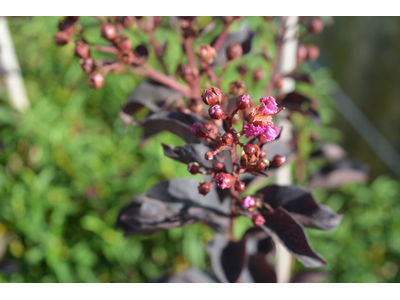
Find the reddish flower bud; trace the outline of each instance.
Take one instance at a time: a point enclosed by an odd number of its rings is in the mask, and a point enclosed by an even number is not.
[[[302,44],[301,43],[298,47],[297,54],[297,64],[299,65],[303,63],[307,58],[308,53],[308,49],[306,45]]]
[[[78,41],[76,44],[75,49],[75,55],[84,59],[86,59],[90,57],[90,51],[89,46],[86,42],[82,41]]]
[[[192,134],[193,134],[197,137],[203,139],[208,137],[209,130],[202,124],[200,123],[194,123],[192,126],[191,130]]]
[[[243,149],[246,155],[250,156],[254,155],[256,151],[256,147],[252,144],[247,144]]]
[[[236,191],[241,192],[245,189],[245,182],[240,181],[236,181],[234,186]]]
[[[74,26],[73,22],[70,22],[67,18],[65,21],[59,22],[58,27],[60,31],[64,31],[65,32],[69,35],[73,35],[74,33],[74,29],[73,24]]]
[[[207,89],[206,88],[202,95],[202,99],[205,104],[208,105],[212,106],[213,105],[218,101],[217,96],[216,94],[211,91]]]
[[[264,159],[267,155],[267,154],[265,150],[261,150],[259,156],[260,159]]]
[[[208,111],[211,118],[214,119],[218,120],[224,117],[224,111],[220,105],[213,105],[215,106],[211,106]]]
[[[196,162],[192,162],[194,163],[189,163],[188,166],[188,171],[193,175],[195,175],[199,173],[200,169],[200,167],[198,163]]]
[[[210,160],[214,159],[214,155],[212,151],[208,151],[207,153],[206,151],[205,158],[207,161],[212,161]]]
[[[228,133],[224,133],[224,136],[223,134],[222,139],[225,144],[229,144],[233,141],[233,137],[232,134]]]
[[[135,57],[132,51],[122,51],[118,53],[117,60],[121,62],[126,65],[131,65],[134,61]]]
[[[81,66],[84,72],[89,73],[93,73],[96,69],[95,61],[91,58],[88,58],[84,60],[81,60]]]
[[[265,169],[267,166],[266,162],[264,160],[260,160],[256,163],[255,168],[261,171],[265,170]]]
[[[239,65],[237,68],[238,73],[242,76],[244,76],[246,74],[247,70],[247,69],[246,65]]]
[[[200,194],[205,195],[207,195],[210,191],[210,184],[209,184],[205,182],[201,182],[199,186],[198,185],[198,190]]]
[[[104,76],[102,74],[98,73],[93,73],[89,75],[88,83],[91,87],[95,89],[99,89],[103,86],[104,80]]]
[[[281,155],[275,155],[272,160],[271,163],[274,165],[278,167],[282,166],[285,162],[286,161],[286,157]]]
[[[209,64],[211,64],[217,56],[217,53],[213,47],[207,44],[203,44],[198,47],[197,52],[198,57],[203,61]]]
[[[316,60],[319,56],[320,52],[319,48],[315,45],[309,45],[308,48],[308,52],[307,59],[311,61],[312,61]]]
[[[236,98],[236,107],[242,110],[247,108],[250,107],[251,102],[250,101],[250,96],[248,95],[241,95]]]
[[[245,196],[242,207],[246,209],[254,207],[256,205],[256,201],[254,197],[250,196],[247,196],[246,198]]]
[[[59,31],[54,37],[54,42],[58,45],[65,45],[69,43],[70,41],[70,36],[64,31]]]
[[[263,218],[261,214],[256,214],[258,215],[253,216],[253,221],[256,226],[261,226],[265,223],[265,219]]]
[[[219,173],[223,171],[224,167],[224,164],[223,164],[219,162],[214,162],[216,163],[213,163],[212,167],[212,171],[215,173]]]
[[[116,30],[115,26],[111,23],[103,23],[100,28],[101,32],[101,36],[107,40],[112,41],[116,38]]]
[[[190,85],[192,84],[195,77],[195,70],[194,70],[187,65],[183,65],[185,66],[179,66],[179,67],[177,71],[178,74],[184,81]]]
[[[217,96],[217,104],[220,104],[223,98],[223,95],[220,89],[214,86],[211,86],[210,90]]]
[[[223,188],[221,189],[229,188],[231,187],[233,180],[233,176],[229,174],[225,173],[218,173],[215,178],[215,181],[218,187]]]
[[[315,34],[316,34],[320,33],[323,29],[324,28],[324,24],[322,20],[319,18],[315,18],[311,20],[307,29],[308,29],[308,32]]]
[[[79,17],[80,16],[67,16],[66,19],[67,22],[74,23],[78,21]]]
[[[115,40],[115,46],[119,49],[123,51],[127,51],[131,49],[132,45],[132,42],[128,37],[124,36],[118,36]]]
[[[245,83],[241,80],[237,80],[233,82],[232,82],[229,87],[230,89],[230,93],[231,93],[236,96],[238,96],[244,93],[245,91]]]
[[[219,137],[215,140],[217,141],[217,145],[221,147],[221,146],[225,146],[226,144],[222,138],[223,137]]]
[[[275,88],[279,90],[282,89],[284,82],[284,78],[280,76],[276,76],[274,80],[274,82]]]
[[[264,78],[265,74],[264,70],[261,68],[257,68],[253,73],[253,79],[256,83],[257,82]]]
[[[241,57],[243,52],[242,46],[239,44],[235,43],[231,43],[227,48],[226,52],[228,60],[233,60]]]

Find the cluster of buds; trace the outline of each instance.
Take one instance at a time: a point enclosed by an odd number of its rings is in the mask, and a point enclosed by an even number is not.
[[[212,164],[212,168],[208,170],[202,170],[197,163],[191,163],[188,167],[188,171],[193,174],[211,175],[211,179],[209,182],[201,181],[198,187],[199,193],[205,195],[209,193],[211,186],[214,182],[219,189],[228,189],[237,194],[237,198],[240,209],[249,211],[253,215],[255,224],[261,226],[265,220],[257,212],[257,205],[260,205],[260,201],[251,196],[241,199],[239,193],[243,192],[245,188],[245,183],[239,180],[239,175],[245,172],[255,173],[264,171],[272,164],[277,167],[283,166],[286,157],[280,155],[276,155],[271,162],[266,159],[267,153],[261,147],[263,143],[274,140],[279,134],[279,131],[274,124],[272,119],[274,115],[278,114],[283,108],[279,109],[275,100],[272,96],[260,98],[260,104],[251,108],[251,100],[249,95],[238,95],[235,100],[236,107],[231,114],[225,114],[222,102],[223,96],[220,90],[213,86],[204,91],[202,95],[202,101],[211,108],[208,109],[210,120],[218,120],[223,119],[226,124],[227,132],[221,134],[218,130],[217,126],[210,123],[205,124],[197,123],[192,124],[191,132],[198,138],[205,139],[210,143],[214,150],[205,152],[205,160],[210,161],[216,159],[221,151],[226,150],[236,153],[237,146],[241,146],[241,163],[234,164],[232,173],[227,173],[224,164],[217,161]],[[240,111],[250,111],[247,117],[248,121],[243,123],[242,131],[238,132],[233,128],[232,121],[235,115]],[[245,144],[240,141],[241,137],[248,139],[258,139],[257,144],[249,143]]]

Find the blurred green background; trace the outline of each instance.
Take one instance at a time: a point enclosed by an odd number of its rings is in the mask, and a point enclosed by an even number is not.
[[[93,91],[86,83],[87,77],[80,68],[72,46],[57,47],[52,41],[57,29],[58,17],[36,17],[32,18],[7,18],[32,107],[21,115],[9,107],[6,91],[2,90],[0,96],[0,254],[4,252],[3,260],[17,261],[21,269],[13,274],[0,273],[0,282],[146,282],[155,280],[167,271],[176,272],[189,266],[211,270],[205,246],[214,233],[204,225],[198,224],[145,236],[124,238],[121,230],[115,229],[114,224],[120,208],[138,193],[148,189],[156,183],[170,178],[191,176],[184,165],[164,157],[161,142],[182,146],[183,140],[168,133],[162,133],[153,138],[143,147],[139,147],[143,129],[131,126],[124,129],[118,113],[128,95],[142,79],[132,74],[109,74],[102,89]],[[344,215],[342,223],[333,233],[307,229],[312,245],[328,262],[328,266],[320,269],[331,273],[328,282],[399,282],[400,244],[400,209],[399,205],[400,183],[386,174],[387,169],[380,169],[368,184],[349,184],[334,192],[314,191],[318,200]],[[177,38],[172,30],[161,28],[157,35],[169,41],[166,57],[172,72],[179,63],[181,51]],[[371,163],[375,158],[361,156],[347,140],[352,138],[334,127],[322,127],[322,136],[341,143],[350,155]],[[337,116],[325,91],[310,92],[321,98],[322,117],[325,122],[335,121]],[[272,41],[261,17],[245,18],[253,28],[258,28],[264,35],[254,41],[258,45]],[[93,37],[101,42],[96,20],[92,18],[83,19]],[[247,84],[249,90],[256,98],[262,94],[263,86]],[[243,58],[252,69],[262,63],[256,59]],[[131,36],[135,44],[146,41],[145,35]],[[321,50],[336,58],[335,49],[322,46]],[[226,85],[237,76],[233,71],[227,74]],[[329,35],[334,37],[335,24],[327,29]],[[313,41],[323,44],[324,32]],[[296,271],[304,269],[297,261],[294,267]],[[214,38],[212,33],[204,38],[209,42]],[[307,122],[310,130],[316,126],[311,122]],[[149,62],[156,65],[153,54]],[[269,65],[262,65],[268,73]],[[319,161],[309,167],[315,169]]]

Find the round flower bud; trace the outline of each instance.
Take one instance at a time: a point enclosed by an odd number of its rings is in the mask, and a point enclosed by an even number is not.
[[[205,158],[207,161],[212,161],[210,160],[214,159],[214,155],[212,151],[208,151],[207,153],[206,151]]]
[[[111,23],[103,23],[100,28],[101,32],[101,36],[107,40],[112,41],[116,38],[116,30],[115,26]]]
[[[238,73],[242,76],[244,76],[246,74],[247,70],[247,69],[246,65],[239,65],[237,68]]]
[[[228,133],[224,133],[224,136],[223,134],[222,139],[225,144],[229,144],[233,141],[233,137],[232,134]]]
[[[76,44],[75,49],[75,55],[84,59],[86,59],[90,57],[90,51],[89,46],[86,42],[82,41],[78,41]]]
[[[256,226],[261,226],[265,223],[265,219],[263,218],[261,214],[256,214],[258,215],[253,216],[253,221]]]
[[[233,60],[241,57],[243,52],[242,46],[239,44],[235,43],[231,43],[227,48],[226,52],[228,60]]]
[[[264,159],[267,155],[267,154],[265,150],[261,150],[259,156],[260,159]]]
[[[250,156],[254,155],[256,151],[256,147],[252,144],[247,144],[243,149],[246,155]]]
[[[324,28],[324,24],[322,20],[321,19],[317,17],[317,18],[312,19],[308,26],[308,32],[315,34],[316,34],[320,33],[323,29]]]
[[[236,107],[242,110],[246,108],[250,107],[251,102],[250,101],[250,96],[248,95],[241,95],[236,98]]]
[[[115,44],[117,48],[123,51],[127,51],[131,49],[132,46],[132,42],[128,37],[124,36],[118,36],[115,40]]]
[[[274,80],[274,82],[275,88],[279,90],[282,89],[284,82],[284,78],[280,76],[276,76]]]
[[[133,52],[131,51],[122,51],[118,53],[117,60],[121,62],[126,65],[131,65],[133,62],[135,58]]]
[[[218,120],[224,117],[224,111],[220,105],[213,105],[215,106],[211,106],[208,111],[211,118],[217,120]]]
[[[230,89],[230,93],[231,93],[236,96],[238,96],[244,93],[245,91],[245,83],[241,80],[237,80],[233,82],[232,82],[229,87]]]
[[[200,123],[194,123],[192,126],[191,130],[192,134],[193,134],[197,137],[203,139],[208,137],[209,130],[202,124]]]
[[[211,91],[207,89],[206,88],[202,95],[202,99],[205,104],[208,105],[212,106],[213,105],[218,101],[217,96],[216,94]]]
[[[275,166],[279,167],[282,166],[285,162],[286,161],[286,157],[281,155],[275,155],[272,160],[271,163]]]
[[[254,207],[256,205],[256,201],[254,197],[250,196],[246,196],[248,197],[245,197],[243,202],[242,207],[246,209]]]
[[[232,184],[233,180],[233,176],[229,174],[225,173],[218,173],[215,178],[215,183],[216,181],[217,186],[223,189],[230,188]]]
[[[236,191],[241,192],[245,189],[245,182],[240,181],[236,181],[234,186]]]
[[[222,138],[223,137],[219,137],[216,139],[217,145],[221,147],[221,146],[225,146],[226,144]]]
[[[59,22],[58,27],[60,31],[64,31],[65,32],[69,35],[73,35],[74,33],[74,26],[73,22],[70,22],[70,19],[69,21],[68,18],[61,22]]]
[[[308,46],[308,50],[307,59],[311,61],[312,61],[316,60],[319,56],[320,52],[319,48],[315,45],[310,45]]]
[[[198,190],[200,194],[205,195],[207,195],[210,191],[210,184],[209,184],[205,182],[201,182],[199,186],[198,185]]]
[[[59,31],[54,37],[54,42],[58,45],[65,45],[69,43],[70,41],[70,36],[64,31]]]
[[[88,59],[81,60],[81,66],[84,72],[89,73],[93,73],[96,69],[95,61],[91,58],[86,58]]]
[[[214,162],[216,163],[213,163],[212,167],[212,171],[215,173],[219,173],[223,171],[224,167],[224,164],[223,164],[219,162]]]
[[[104,76],[102,74],[98,73],[93,73],[89,75],[88,83],[91,87],[95,89],[99,89],[103,86],[104,80]]]
[[[264,160],[260,160],[256,163],[255,168],[261,171],[265,170],[265,169],[267,166],[266,162]]]
[[[301,43],[298,47],[297,54],[297,63],[298,65],[303,63],[307,58],[308,53],[308,49],[306,45],[302,44]]]
[[[188,171],[193,175],[195,175],[199,173],[200,169],[200,167],[198,163],[196,162],[192,162],[194,163],[189,163],[188,166]]]
[[[263,69],[261,68],[257,68],[253,73],[253,79],[256,83],[257,82],[263,79],[265,75],[265,73]]]
[[[197,52],[198,57],[203,61],[209,64],[211,64],[217,56],[217,53],[213,47],[207,44],[203,44],[198,47]]]

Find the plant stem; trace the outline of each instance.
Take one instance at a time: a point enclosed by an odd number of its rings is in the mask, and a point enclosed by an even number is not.
[[[228,34],[229,26],[230,28],[231,23],[227,23],[224,28],[220,35],[218,37],[213,46],[213,47],[217,53],[225,40]]]
[[[199,98],[200,96],[200,83],[196,62],[194,55],[193,42],[193,38],[189,37],[185,39],[185,49],[188,59],[189,66],[192,71],[194,75],[194,79],[191,85],[191,97],[194,98]]]

